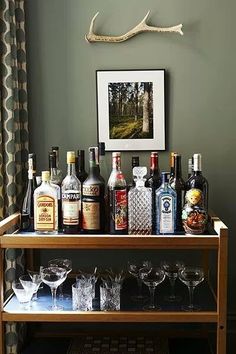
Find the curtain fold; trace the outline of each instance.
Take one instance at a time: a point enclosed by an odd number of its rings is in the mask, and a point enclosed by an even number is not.
[[[27,94],[26,57],[25,34],[25,25],[24,0],[0,0],[0,85],[1,89],[0,94],[0,219],[1,219],[13,213],[21,208],[23,188],[27,177],[26,164],[28,153],[28,127]],[[6,268],[5,269],[5,295],[9,293],[12,281],[20,274],[24,271],[24,254],[23,250],[7,249],[5,253]],[[6,353],[18,353],[20,348],[19,343],[23,336],[25,330],[24,326],[13,323],[9,323],[6,329]]]

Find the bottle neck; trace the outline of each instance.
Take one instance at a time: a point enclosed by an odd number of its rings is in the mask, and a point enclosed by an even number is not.
[[[150,161],[150,174],[151,176],[156,175],[160,174],[159,173],[158,158],[158,156],[154,155],[155,156],[151,156]]]
[[[75,163],[68,163],[67,170],[67,174],[70,175],[75,175]]]
[[[89,163],[89,174],[92,175],[98,175],[100,174],[100,170],[99,165],[98,165],[96,160],[90,160]]]
[[[116,157],[118,156],[114,157],[113,158],[112,163],[112,167],[113,171],[120,171],[121,169],[121,161],[120,157]]]
[[[175,156],[174,165],[174,178],[181,178],[182,176],[181,161],[181,156],[177,155],[179,156]]]
[[[84,156],[82,155],[78,155],[78,171],[80,172],[84,172],[85,170],[85,163]]]
[[[193,164],[193,169],[194,173],[198,172],[198,174],[200,173],[201,175],[202,169],[201,157],[199,154],[196,158],[194,155]]]

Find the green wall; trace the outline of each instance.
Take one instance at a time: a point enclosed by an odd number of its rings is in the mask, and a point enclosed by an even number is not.
[[[51,145],[61,146],[61,167],[65,166],[65,150],[84,148],[96,144],[96,99],[95,70],[100,69],[150,69],[165,68],[167,72],[166,107],[167,147],[165,152],[160,152],[161,169],[168,169],[168,154],[173,150],[180,152],[183,156],[183,171],[187,174],[187,158],[195,152],[201,152],[203,156],[203,168],[210,185],[210,206],[230,228],[229,253],[229,311],[236,312],[233,301],[236,295],[234,286],[236,273],[233,257],[236,245],[235,236],[236,229],[235,218],[235,175],[236,171],[235,146],[236,111],[235,100],[236,74],[235,68],[236,56],[235,25],[236,2],[232,0],[225,2],[221,0],[118,0],[26,0],[27,21],[26,26],[27,33],[29,108],[31,150],[37,153],[39,171],[48,167],[47,153]],[[88,30],[90,21],[96,12],[101,11],[95,25],[99,33],[122,34],[139,22],[150,8],[151,10],[150,24],[166,26],[183,23],[184,36],[168,34],[145,33],[120,44],[87,43],[84,37]],[[129,167],[132,153],[122,153],[124,171],[130,176]],[[148,165],[148,152],[140,154],[142,164]],[[106,163],[110,165],[110,155]]]

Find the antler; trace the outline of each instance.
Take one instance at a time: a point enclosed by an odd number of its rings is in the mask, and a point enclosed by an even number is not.
[[[156,27],[147,25],[146,21],[150,13],[150,11],[149,10],[141,22],[136,26],[123,35],[118,36],[114,36],[98,35],[93,32],[94,24],[95,20],[99,13],[98,11],[93,18],[92,18],[89,30],[89,32],[85,37],[85,39],[89,42],[110,42],[117,43],[125,41],[134,36],[142,32],[173,32],[178,33],[183,36],[182,28],[182,24],[170,27]]]

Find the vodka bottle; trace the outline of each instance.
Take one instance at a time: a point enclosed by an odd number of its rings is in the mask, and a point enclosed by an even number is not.
[[[152,189],[148,187],[145,187],[145,179],[144,177],[147,173],[147,167],[133,167],[133,175],[135,179],[136,183],[135,187],[131,188],[128,193],[128,233],[130,234],[147,235],[152,233]]]

